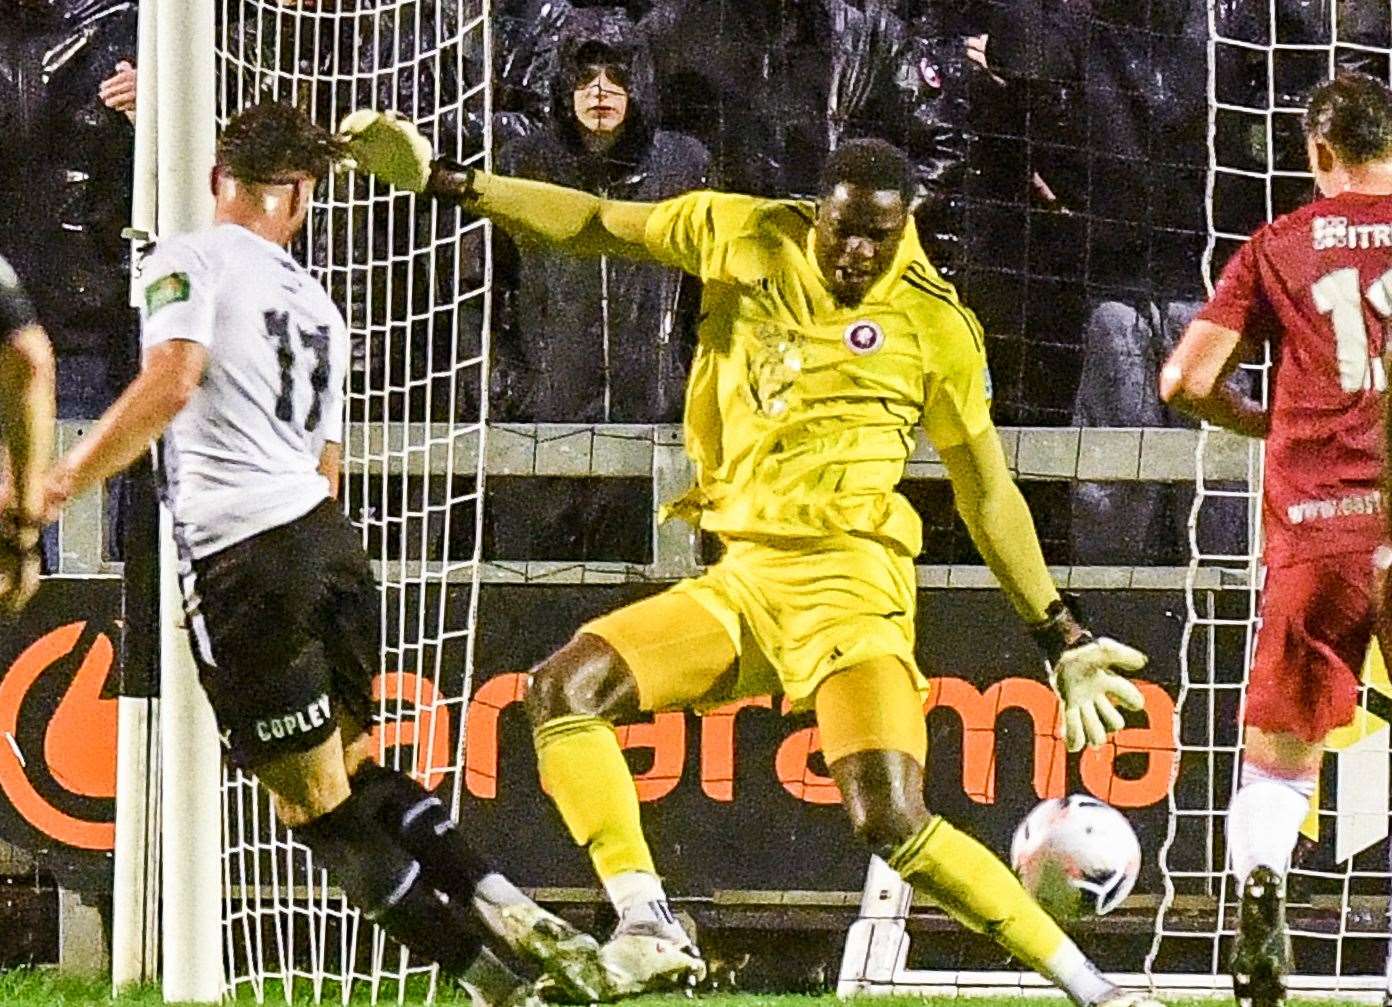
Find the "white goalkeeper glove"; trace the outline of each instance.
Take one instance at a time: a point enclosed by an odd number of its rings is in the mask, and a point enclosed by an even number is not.
[[[1066,748],[1071,752],[1102,745],[1110,733],[1124,728],[1125,721],[1117,706],[1134,711],[1144,709],[1144,698],[1135,684],[1118,672],[1137,672],[1146,666],[1147,658],[1141,651],[1107,637],[1096,637],[1081,626],[1068,604],[1061,600],[1051,605],[1044,621],[1030,628],[1045,657],[1050,684],[1063,704]]]
[[[395,187],[413,192],[424,192],[430,179],[434,153],[431,145],[412,122],[395,113],[364,109],[350,113],[341,121],[338,138],[346,145],[348,166],[374,176]]]

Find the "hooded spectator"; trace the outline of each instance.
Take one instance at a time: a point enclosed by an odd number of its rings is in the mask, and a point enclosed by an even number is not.
[[[674,269],[607,258],[577,259],[531,245],[516,246],[496,232],[499,294],[493,372],[494,418],[534,421],[639,423],[676,422],[680,415],[700,293],[693,281]],[[538,57],[547,70],[547,125],[506,145],[497,158],[500,172],[575,187],[616,199],[657,200],[702,186],[708,166],[707,150],[693,138],[657,128],[657,92],[649,51],[631,20],[615,9],[568,9],[559,33]],[[650,502],[623,480],[549,481],[544,490],[528,480],[497,479],[490,485],[491,552],[498,559],[646,559],[651,539]]]
[[[578,260],[536,247],[504,248],[499,253],[504,274],[498,285],[503,295],[494,387],[501,393],[496,412],[506,418],[566,422],[673,422],[679,418],[697,299],[693,284],[674,269],[610,259]],[[501,172],[587,190],[614,199],[657,200],[702,186],[709,161],[704,147],[690,137],[656,128],[657,95],[650,52],[626,14],[610,9],[582,9],[571,13],[556,51],[550,87],[550,123],[504,147],[497,159]]]

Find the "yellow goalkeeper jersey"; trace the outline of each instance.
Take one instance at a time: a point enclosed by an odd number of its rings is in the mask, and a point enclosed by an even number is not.
[[[813,204],[702,191],[659,202],[648,218],[644,244],[659,260],[698,276],[704,284],[699,340],[686,396],[685,445],[695,471],[695,486],[668,510],[723,536],[746,538],[811,538],[842,534],[873,537],[914,556],[922,549],[921,520],[897,489],[921,422],[939,450],[962,443],[988,428],[991,387],[981,325],[927,260],[911,219],[893,264],[854,308],[839,306],[829,292],[813,252]]]

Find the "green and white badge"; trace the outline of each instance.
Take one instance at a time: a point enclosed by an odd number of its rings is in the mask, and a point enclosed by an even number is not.
[[[153,281],[145,288],[146,316],[150,317],[163,308],[171,304],[189,301],[191,286],[188,274],[181,272],[175,272]]]

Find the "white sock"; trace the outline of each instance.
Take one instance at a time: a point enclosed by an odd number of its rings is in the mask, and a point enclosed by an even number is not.
[[[476,905],[481,901],[497,907],[512,905],[530,905],[534,902],[501,873],[494,872],[487,875],[478,882],[474,890],[474,901]]]
[[[665,924],[671,924],[675,922],[667,903],[667,897],[660,880],[656,875],[643,871],[626,871],[603,880],[604,887],[620,920],[652,920]]]
[[[1284,878],[1300,828],[1308,814],[1316,782],[1315,778],[1293,779],[1278,775],[1244,761],[1240,787],[1228,811],[1227,836],[1232,871],[1240,887],[1256,866],[1266,866]]]
[[[1055,953],[1046,965],[1049,975],[1059,987],[1063,989],[1075,1003],[1083,1007],[1096,1004],[1117,992],[1117,988],[1100,974],[1072,940],[1065,939],[1064,943]]]
[[[492,932],[514,946],[519,939],[517,926],[530,926],[526,916],[513,921],[505,917],[503,910],[519,906],[528,907],[543,913],[539,906],[501,873],[493,872],[483,877],[475,886],[471,902],[479,917]]]

